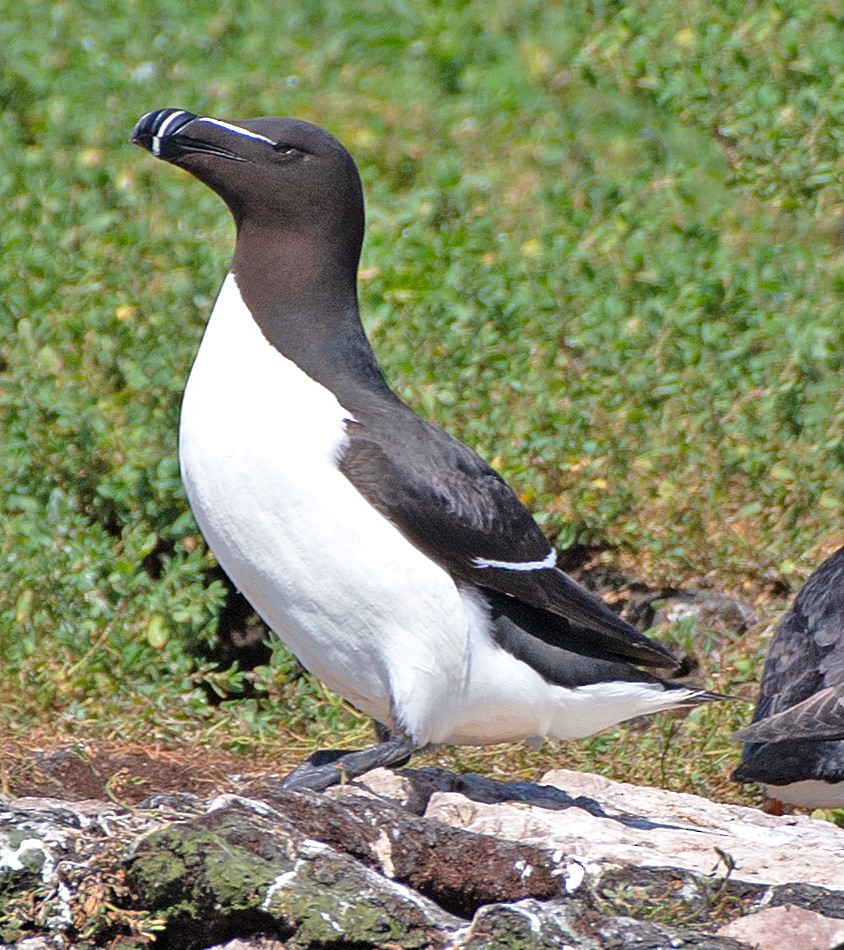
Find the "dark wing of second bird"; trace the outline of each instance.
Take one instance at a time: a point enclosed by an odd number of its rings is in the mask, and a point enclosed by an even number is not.
[[[771,643],[763,674],[758,702],[752,724],[736,734],[735,738],[746,743],[771,743],[800,740],[818,741],[844,738],[844,547],[825,561],[811,576],[778,626]]]

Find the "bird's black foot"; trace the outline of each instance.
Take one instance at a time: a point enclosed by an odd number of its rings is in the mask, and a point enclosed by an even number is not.
[[[316,753],[282,779],[281,787],[288,790],[305,790],[322,791],[334,785],[354,779],[375,768],[402,765],[406,764],[415,748],[409,740],[401,737],[394,736],[375,745],[356,751],[335,750]]]

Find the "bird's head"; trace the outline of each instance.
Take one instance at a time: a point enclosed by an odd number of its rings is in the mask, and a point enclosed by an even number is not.
[[[363,237],[364,219],[362,188],[355,163],[340,143],[325,130],[302,120],[271,117],[232,121],[197,115],[180,109],[166,108],[149,112],[138,121],[130,140],[159,158],[185,169],[218,193],[230,208],[239,230],[246,225],[256,230],[281,228],[304,241],[336,241],[357,257]]]

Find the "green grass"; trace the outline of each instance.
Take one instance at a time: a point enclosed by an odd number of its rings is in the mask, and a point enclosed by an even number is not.
[[[299,674],[285,651],[249,677],[254,695],[242,700],[243,672],[212,669],[203,653],[213,638],[224,593],[184,501],[175,456],[179,396],[232,246],[233,229],[219,200],[195,181],[130,147],[127,135],[142,112],[170,105],[230,118],[287,113],[325,125],[349,147],[361,169],[369,201],[361,308],[385,373],[406,401],[477,448],[509,479],[562,548],[576,542],[603,545],[605,559],[660,584],[699,580],[758,601],[765,621],[775,618],[783,599],[838,542],[844,505],[844,319],[844,17],[836,2],[540,2],[234,4],[60,1],[19,5],[0,22],[0,499],[3,519],[0,644],[3,666],[0,732],[61,740],[112,736],[214,745],[265,756],[364,730],[361,720]],[[556,761],[731,797],[725,777],[738,755],[727,736],[747,712],[735,706],[697,712],[677,730],[661,721],[645,732],[626,729],[544,754],[458,751],[439,760],[503,774],[533,774]],[[744,637],[695,633],[705,672],[718,689],[748,691],[762,664],[765,623]],[[233,700],[210,706],[202,682]]]

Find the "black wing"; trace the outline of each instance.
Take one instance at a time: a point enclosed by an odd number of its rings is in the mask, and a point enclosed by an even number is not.
[[[735,734],[735,739],[745,742],[776,742],[801,739],[820,740],[844,738],[844,548],[841,548],[821,565],[811,576],[779,623],[772,639],[761,682],[759,698],[751,725]]]
[[[547,610],[600,635],[596,643],[614,656],[649,666],[676,667],[676,660],[658,644],[648,639],[554,566],[554,550],[530,514],[499,475],[465,445],[406,409],[397,420],[394,407],[389,420],[376,415],[347,422],[349,442],[339,467],[365,498],[413,543],[458,578],[516,598],[532,606]]]
[[[818,741],[844,738],[844,691],[839,687],[828,687],[816,693],[804,701],[766,718],[760,719],[749,726],[735,733],[734,738],[738,741],[750,743],[764,743],[800,740]]]

